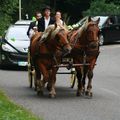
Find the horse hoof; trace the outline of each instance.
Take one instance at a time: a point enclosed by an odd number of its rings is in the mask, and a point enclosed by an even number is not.
[[[85,95],[85,91],[82,91],[81,94],[83,97]]]
[[[77,92],[76,95],[77,97],[82,96],[83,96],[83,94],[79,92]]]
[[[49,98],[56,98],[56,96],[51,94],[49,94]]]
[[[93,93],[91,91],[90,96],[91,97],[93,97]]]
[[[90,92],[86,91],[85,93],[86,97],[91,98],[92,98],[93,95],[92,92]]]

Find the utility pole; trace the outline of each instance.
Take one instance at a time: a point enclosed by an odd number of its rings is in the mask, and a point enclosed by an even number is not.
[[[19,0],[19,20],[21,20],[21,0]]]

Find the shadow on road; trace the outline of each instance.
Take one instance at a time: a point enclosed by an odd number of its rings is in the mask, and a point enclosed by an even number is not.
[[[27,71],[27,67],[22,67],[10,66],[3,66],[5,67],[0,67],[0,71],[1,70],[14,71]]]
[[[80,97],[76,97],[76,89],[73,89],[69,87],[57,86],[56,87],[56,92],[57,94],[55,100],[60,100],[64,99],[65,100],[78,98]],[[31,97],[32,99],[34,95],[34,99],[38,98],[37,99],[45,100],[49,100],[52,98],[49,98],[49,93],[45,88],[44,93],[44,95],[42,96],[39,95],[38,97],[36,90],[35,92],[34,89],[26,88],[24,88],[28,90],[26,91],[31,91],[32,92],[31,96],[29,93],[30,97],[29,95],[29,99]],[[28,95],[27,96],[28,98]]]

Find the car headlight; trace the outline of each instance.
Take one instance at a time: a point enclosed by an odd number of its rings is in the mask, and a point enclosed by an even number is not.
[[[4,51],[11,52],[18,52],[16,50],[9,45],[7,44],[2,44],[2,48]]]

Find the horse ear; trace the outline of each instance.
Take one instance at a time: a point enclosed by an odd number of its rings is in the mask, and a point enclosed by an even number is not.
[[[100,20],[100,16],[97,21],[96,20],[97,24],[99,24]]]
[[[91,16],[88,17],[88,22],[91,22]]]

